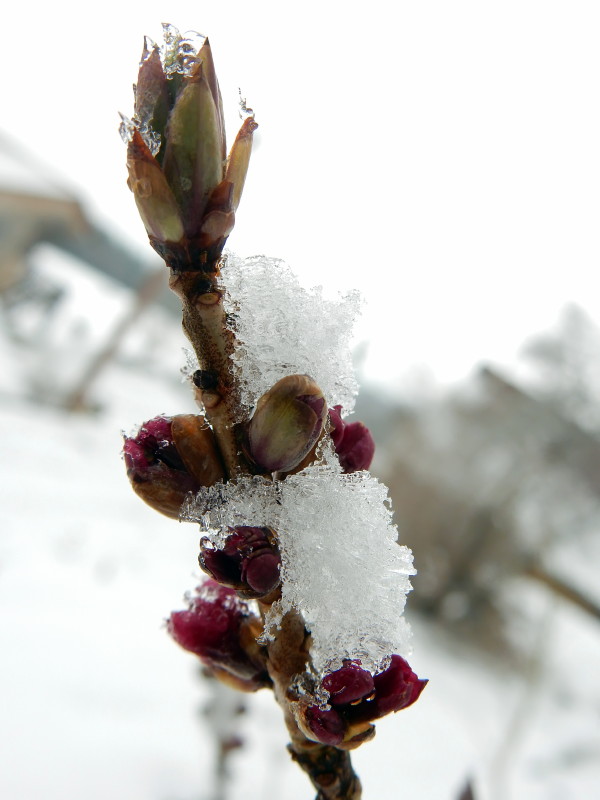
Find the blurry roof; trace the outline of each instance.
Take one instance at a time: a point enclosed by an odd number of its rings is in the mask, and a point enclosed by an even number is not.
[[[90,219],[75,193],[66,188],[63,182],[47,167],[5,135],[0,132],[0,290],[9,288],[25,278],[29,269],[27,254],[39,242],[48,242],[76,257],[129,288],[136,289],[156,268],[157,257],[150,259],[142,258]],[[159,303],[173,311],[180,310],[179,302],[168,289],[165,277],[165,289],[158,299]]]

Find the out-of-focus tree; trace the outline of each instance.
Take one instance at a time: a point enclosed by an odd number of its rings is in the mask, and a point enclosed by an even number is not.
[[[600,406],[598,402],[600,391],[600,374],[597,366],[600,355],[600,330],[587,313],[577,305],[569,305],[564,310],[555,331],[537,335],[524,345],[522,354],[524,361],[532,370],[532,386],[535,392],[567,418],[572,420],[585,429],[596,433],[600,432]]]
[[[598,618],[599,606],[592,577],[582,586],[565,576],[561,566],[565,558],[581,561],[578,580],[594,547],[596,526],[600,515],[600,440],[578,424],[551,399],[529,393],[491,368],[483,368],[463,389],[417,404],[375,410],[362,407],[359,414],[375,427],[374,418],[385,420],[387,449],[378,458],[373,466],[389,486],[402,538],[414,549],[420,572],[414,580],[413,606],[443,622],[446,629],[469,637],[489,650],[520,658],[527,653],[527,634],[516,644],[517,631],[527,629],[528,607],[519,602],[517,584],[534,581]]]

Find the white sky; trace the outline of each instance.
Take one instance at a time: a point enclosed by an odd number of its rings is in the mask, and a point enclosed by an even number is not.
[[[13,4],[4,14],[0,126],[68,178],[94,215],[115,227],[132,245],[150,253],[125,180],[124,149],[117,132],[117,111],[132,112],[132,92],[144,32],[159,39],[161,20],[210,35],[226,106],[234,126],[239,86],[255,110],[260,129],[231,247],[244,256],[259,252],[286,259],[307,284],[321,283],[332,289],[360,288],[370,304],[359,334],[371,342],[366,374],[390,379],[414,364],[425,363],[443,380],[461,377],[478,358],[508,361],[526,335],[552,324],[565,301],[581,302],[597,319],[600,314],[598,287],[600,196],[600,4],[592,2],[513,1],[333,2],[166,2],[78,4],[59,2]]]

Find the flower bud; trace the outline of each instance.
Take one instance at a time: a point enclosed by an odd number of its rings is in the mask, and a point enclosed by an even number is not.
[[[406,708],[417,700],[427,682],[418,678],[405,660],[398,655],[392,655],[390,667],[373,677],[369,671],[362,668],[359,660],[345,660],[342,667],[326,675],[321,682],[322,687],[328,694],[332,714],[315,706],[309,707],[304,714],[304,724],[318,740],[345,749],[353,749],[374,736],[374,727],[369,723],[390,713]],[[328,741],[337,737],[338,741]]]
[[[341,416],[342,407],[337,405],[329,410],[330,434],[344,473],[351,473],[362,470],[367,470],[370,466],[374,455],[375,445],[372,435],[366,426],[361,421],[348,424],[344,422]]]
[[[321,434],[327,410],[326,402],[320,389],[312,379],[305,375],[291,375],[280,380],[266,393],[259,399],[256,409],[247,429],[247,448],[250,459],[262,470],[268,472],[282,471],[287,472],[293,470],[309,453]]]
[[[197,493],[202,486],[209,486],[224,479],[225,475],[212,430],[205,423],[203,417],[192,415],[181,415],[172,418],[161,416],[144,423],[135,437],[125,437],[123,450],[127,473],[134,491],[150,506],[167,516],[177,519],[182,505],[189,492]]]
[[[367,470],[370,466],[374,455],[375,445],[372,435],[366,426],[360,422],[345,424],[343,437],[341,442],[337,449],[338,454],[342,468],[345,473],[350,473],[362,470]]]
[[[348,661],[344,662],[343,667],[326,675],[322,682],[322,686],[329,694],[329,702],[333,705],[343,705],[355,702],[371,694],[374,688],[373,677],[369,671],[362,668],[359,661]]]
[[[321,743],[335,746],[340,744],[343,740],[347,728],[347,724],[339,713],[333,708],[326,710],[321,709],[315,705],[307,707],[304,711],[304,719],[305,725],[312,735],[311,738]]]
[[[202,568],[221,584],[242,591],[245,597],[262,597],[273,591],[279,585],[281,559],[277,546],[275,531],[269,528],[238,526],[230,530],[223,547],[217,548],[206,538],[202,540],[199,561]]]
[[[407,708],[418,699],[428,680],[419,678],[412,670],[407,661],[398,655],[392,655],[390,666],[384,671],[374,677],[375,693],[374,703],[378,717]]]
[[[221,586],[210,579],[196,589],[196,595],[190,600],[188,610],[172,613],[167,623],[168,632],[180,646],[198,656],[207,667],[213,670],[217,677],[223,677],[221,673],[225,672],[237,688],[254,690],[270,684],[261,648],[256,643],[256,638],[262,631],[262,626],[258,617],[251,612],[245,602],[239,598],[234,590]]]

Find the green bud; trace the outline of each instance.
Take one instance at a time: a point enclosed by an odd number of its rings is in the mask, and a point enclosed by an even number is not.
[[[227,163],[225,176],[225,180],[230,182],[234,185],[233,202],[233,210],[235,211],[239,204],[245,181],[252,149],[253,137],[254,131],[258,126],[253,117],[248,117],[244,122],[233,144]]]
[[[163,165],[165,175],[181,209],[187,235],[192,236],[198,232],[203,212],[211,192],[222,180],[223,170],[219,124],[213,97],[207,82],[201,76],[184,87],[177,99],[168,124],[166,149]]]
[[[120,133],[128,142],[129,183],[152,245],[169,266],[179,271],[215,272],[226,240],[235,223],[235,212],[241,197],[251,152],[253,132],[257,126],[249,111],[227,159],[223,107],[210,44],[205,38],[199,49],[171,25],[164,24],[165,46],[160,48],[145,41],[135,93],[135,113],[131,121],[124,118]]]
[[[277,471],[286,472],[293,470],[308,454],[315,444],[322,431],[327,412],[326,402],[320,389],[310,377],[305,375],[292,375],[282,379],[260,398],[247,430],[247,444],[248,454],[254,463],[264,471],[273,472]]]
[[[135,130],[128,146],[127,165],[129,174],[128,185],[134,195],[137,207],[148,234],[161,241],[170,242],[179,242],[185,234],[177,202],[157,161],[152,155],[138,130]]]

